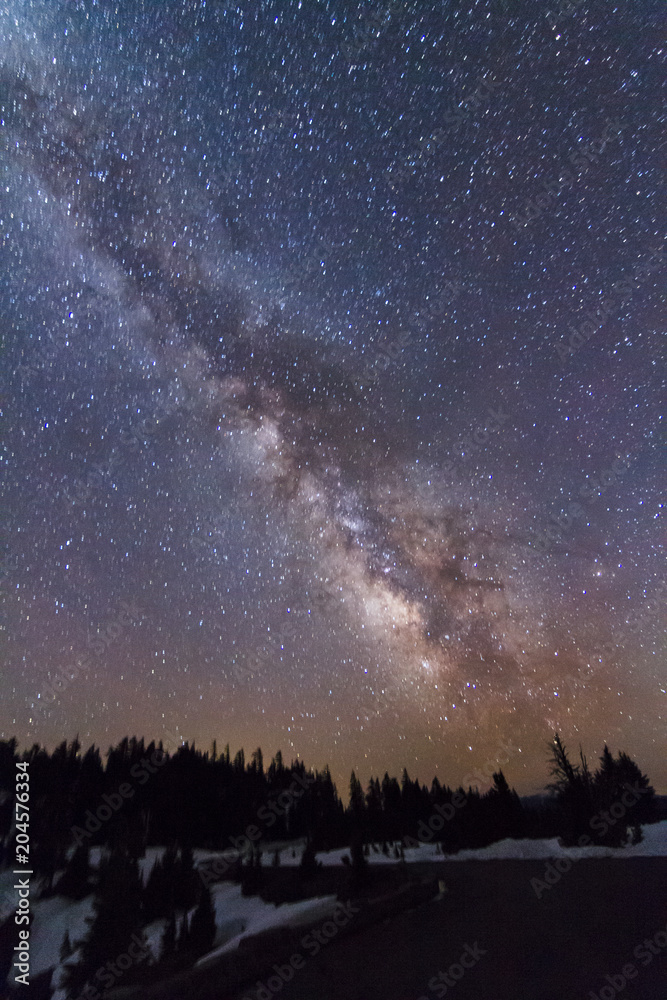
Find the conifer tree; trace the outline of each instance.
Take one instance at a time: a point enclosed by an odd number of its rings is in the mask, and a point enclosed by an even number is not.
[[[189,925],[187,913],[184,913],[180,924],[178,930],[176,941],[176,953],[181,954],[189,949]]]
[[[68,930],[66,930],[60,949],[59,955],[61,964],[65,964],[68,958],[72,955],[74,950],[71,941]]]
[[[648,778],[628,755],[621,751],[615,759],[605,744],[599,767],[592,780],[595,800],[596,820],[594,826],[597,842],[620,848],[626,842],[630,834],[632,844],[642,840],[641,824],[654,818],[654,790],[650,785]],[[623,807],[622,815],[610,815],[614,822],[607,822],[600,814],[608,813],[616,803]]]
[[[64,984],[70,997],[78,997],[88,983],[95,989],[95,973],[109,961],[113,962],[119,955],[126,953],[137,937],[142,941],[142,882],[136,860],[130,859],[127,855],[116,853],[102,864],[98,892],[93,905],[95,915],[89,919],[90,931],[87,937],[80,945],[80,959],[78,963],[67,966]],[[130,970],[123,975],[132,976]]]
[[[215,912],[209,887],[204,887],[201,892],[199,901],[191,920],[188,945],[191,951],[198,957],[212,949],[216,932]]]
[[[89,881],[90,871],[89,847],[87,842],[76,847],[64,873],[55,887],[58,894],[74,900],[80,900],[86,897],[90,892]]]
[[[582,835],[590,831],[590,822],[594,811],[592,783],[586,760],[580,749],[580,764],[572,764],[558,733],[555,733],[551,748],[551,763],[550,772],[554,780],[548,787],[556,792],[561,818],[561,833],[566,844],[575,844]]]
[[[172,909],[164,929],[161,939],[159,958],[161,962],[168,961],[176,954],[176,921],[175,910]]]
[[[174,901],[177,908],[188,910],[197,902],[197,895],[198,879],[194,867],[194,859],[192,849],[187,845],[182,845],[180,852],[180,858],[175,868],[174,883]]]
[[[316,854],[312,840],[308,838],[304,847],[300,863],[301,870],[306,874],[313,874],[319,866],[316,858]]]

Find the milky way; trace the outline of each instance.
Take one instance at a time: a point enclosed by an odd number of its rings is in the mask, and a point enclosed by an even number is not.
[[[386,770],[453,782],[513,746],[507,777],[523,792],[545,785],[545,743],[556,728],[595,756],[606,741],[635,755],[658,788],[667,788],[660,479],[660,277],[665,265],[658,210],[661,58],[658,3],[603,9],[583,3],[551,12],[522,0],[458,5],[261,2],[226,8],[218,2],[25,2],[1,3],[3,412],[5,523],[2,735],[52,744],[66,735],[107,744],[127,733],[284,752],[321,768],[327,761],[341,786],[354,766],[363,779]]]

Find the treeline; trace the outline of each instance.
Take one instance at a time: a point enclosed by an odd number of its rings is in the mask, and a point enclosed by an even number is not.
[[[499,770],[485,795],[476,788],[451,788],[434,779],[429,789],[403,772],[402,778],[372,778],[365,791],[353,771],[350,781],[348,806],[344,808],[328,770],[311,772],[299,761],[286,766],[279,751],[266,768],[259,748],[247,763],[242,750],[231,760],[228,746],[220,756],[215,745],[208,754],[186,744],[170,755],[158,744],[127,738],[108,750],[105,764],[95,745],[82,754],[78,740],[62,743],[50,754],[36,745],[18,757],[16,740],[0,742],[0,833],[4,865],[12,865],[15,850],[14,799],[16,762],[29,762],[30,806],[30,861],[42,891],[78,900],[94,895],[88,933],[74,942],[66,934],[61,947],[62,978],[59,984],[70,1000],[89,995],[86,990],[110,989],[121,978],[124,985],[149,982],[188,967],[215,945],[216,919],[210,884],[225,876],[239,882],[245,895],[261,893],[270,873],[262,863],[262,850],[268,841],[306,840],[290,878],[304,892],[320,866],[315,852],[349,844],[350,894],[364,891],[370,854],[381,852],[403,861],[406,848],[433,842],[442,853],[483,846],[507,837],[562,837],[566,843],[619,845],[641,839],[640,825],[657,819],[655,795],[647,777],[624,752],[614,757],[606,746],[594,773],[581,752],[575,764],[556,733],[550,748],[551,797],[528,809]],[[0,976],[8,973],[12,958],[12,915],[0,927]],[[164,921],[158,954],[154,959],[147,944],[146,928],[156,920]],[[148,846],[165,846],[144,881],[138,863]],[[195,867],[193,848],[225,849],[225,853]],[[281,851],[274,846],[271,866],[281,866]],[[101,846],[94,864],[90,848]],[[294,845],[281,848],[297,857]]]
[[[91,866],[88,846],[81,846],[76,849],[65,876],[58,884],[58,892],[77,900],[94,892],[93,913],[87,920],[90,929],[81,939],[72,941],[67,932],[61,945],[60,958],[63,971],[59,983],[70,999],[100,996],[99,989],[109,989],[121,978],[124,985],[153,981],[190,966],[213,947],[216,933],[216,916],[211,891],[197,875],[191,850],[168,848],[155,862],[144,885],[137,859],[130,857],[120,846],[103,855],[97,868]],[[163,928],[156,958],[148,946],[146,931],[148,924],[163,918]]]
[[[477,788],[452,788],[434,779],[429,789],[404,771],[400,782],[394,777],[372,778],[365,790],[353,771],[350,782],[349,804],[344,808],[328,768],[310,773],[301,760],[286,765],[279,751],[265,769],[261,748],[247,762],[242,749],[231,760],[229,750],[204,752],[187,743],[170,755],[158,744],[126,738],[106,753],[106,763],[95,745],[83,753],[78,740],[63,742],[50,754],[37,744],[19,756],[15,739],[0,742],[0,863],[10,864],[14,854],[14,797],[16,762],[29,761],[31,862],[49,890],[56,871],[64,868],[72,847],[105,845],[110,849],[120,848],[136,859],[143,856],[147,846],[175,844],[187,848],[223,849],[242,844],[247,847],[266,841],[305,838],[316,851],[348,845],[354,842],[386,844],[402,840],[439,843],[444,852],[481,847],[506,837],[561,837],[569,844],[586,831],[594,843],[620,845],[630,831],[656,818],[654,791],[636,764],[623,752],[615,758],[606,747],[596,773],[591,773],[582,754],[578,764],[571,763],[558,735],[551,748],[552,796],[535,808],[526,808],[501,771],[493,775],[493,787],[483,795]],[[607,820],[595,817],[613,808]]]

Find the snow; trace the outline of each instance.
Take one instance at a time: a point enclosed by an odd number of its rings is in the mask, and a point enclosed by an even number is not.
[[[197,962],[202,965],[237,947],[241,939],[278,926],[295,926],[328,918],[336,905],[336,896],[324,896],[278,906],[255,896],[243,896],[239,885],[225,880],[211,886],[216,915],[217,930],[214,949]],[[418,847],[405,849],[405,862],[522,860],[602,858],[667,857],[667,820],[642,827],[643,842],[620,849],[604,847],[563,847],[558,839],[518,840],[506,839],[481,849],[464,850],[452,855],[436,854],[436,844],[423,844]],[[53,983],[60,982],[59,952],[66,930],[73,944],[88,933],[86,918],[92,914],[93,895],[78,902],[57,896],[30,900],[34,921],[31,930],[31,972],[34,977],[52,967],[55,971]],[[304,845],[283,844],[265,845],[261,863],[272,864],[274,848],[281,850],[280,866],[298,866]],[[165,921],[159,920],[146,927],[146,935],[153,954],[157,957]],[[321,853],[317,856],[324,866],[342,865],[341,857],[350,853],[348,847]],[[0,899],[10,899],[15,876],[10,869],[0,872]],[[393,845],[389,845],[389,856],[371,850],[367,859],[371,864],[398,864],[393,855]],[[145,880],[155,860],[165,849],[149,848],[140,865]],[[195,862],[199,864],[213,858],[225,856],[225,852],[195,851]],[[64,991],[56,989],[51,1000],[65,1000]],[[227,859],[232,862],[235,857],[226,852]],[[293,845],[297,857],[291,858]]]
[[[642,827],[644,841],[634,846],[628,846],[621,849],[601,846],[581,847],[563,847],[557,838],[549,839],[506,839],[492,844],[484,848],[462,850],[457,853],[444,855],[436,853],[436,845],[423,843],[418,847],[405,848],[404,853],[406,863],[434,861],[532,860],[565,857],[575,860],[586,858],[618,858],[667,856],[667,820]],[[345,848],[316,855],[324,866],[341,864],[342,855],[349,855],[349,849]],[[393,844],[389,844],[389,856],[371,850],[367,858],[369,864],[396,864],[398,860],[393,857]]]
[[[238,947],[242,938],[255,935],[272,928],[294,926],[328,918],[334,910],[337,901],[335,895],[323,896],[280,905],[265,902],[257,896],[242,897],[240,885],[224,882],[211,887],[216,914],[217,931],[215,949],[200,959],[196,965],[202,965]]]

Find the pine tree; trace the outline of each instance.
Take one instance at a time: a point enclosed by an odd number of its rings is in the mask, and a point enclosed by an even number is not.
[[[615,817],[612,811],[613,823],[603,822],[607,829],[602,833],[602,821],[596,825],[597,841],[609,846],[618,847],[623,846],[630,835],[633,844],[641,841],[641,822],[650,821],[654,816],[654,792],[647,777],[626,753],[620,752],[615,760],[606,744],[600,759],[600,765],[592,780],[596,812],[608,814],[617,803],[624,808],[622,814]],[[638,800],[626,806],[627,796],[630,790],[637,790],[639,794]]]
[[[198,879],[194,867],[194,859],[192,849],[187,845],[182,845],[180,852],[180,859],[175,868],[174,889],[174,901],[177,908],[188,910],[196,903],[197,895]]]
[[[352,834],[350,846],[352,881],[352,891],[357,892],[361,889],[366,880],[368,871],[368,862],[365,854],[363,832],[359,829],[355,829]]]
[[[189,949],[189,925],[187,913],[184,913],[178,931],[176,942],[176,952],[181,954]]]
[[[353,868],[364,869],[367,865],[363,836],[360,831],[354,831],[351,839],[350,848],[351,859]]]
[[[264,778],[263,754],[261,748],[258,747],[253,753],[251,759],[251,769],[259,778]]]
[[[304,847],[300,863],[300,867],[304,874],[308,875],[314,873],[319,866],[316,858],[316,854],[312,840],[308,838]]]
[[[594,813],[592,781],[584,755],[580,748],[580,764],[572,764],[568,757],[567,750],[556,732],[551,747],[551,760],[550,773],[554,779],[548,787],[556,792],[560,814],[562,838],[566,844],[575,844],[581,836],[588,833],[590,829],[590,821]]]
[[[261,858],[262,854],[259,847],[252,847],[247,866],[245,866],[242,875],[242,894],[246,896],[259,894],[262,882],[262,871]]]
[[[204,887],[201,892],[199,902],[191,920],[189,938],[189,948],[198,957],[211,950],[214,942],[216,931],[215,912],[209,887]]]
[[[60,949],[59,955],[61,964],[65,964],[67,960],[73,953],[73,949],[68,930],[66,930]]]
[[[88,843],[86,842],[76,848],[67,866],[65,872],[56,885],[56,893],[74,900],[80,900],[86,897],[90,892],[89,882],[90,872],[90,860]]]
[[[176,920],[175,911],[172,909],[162,935],[159,955],[161,963],[162,962],[171,960],[176,953]]]
[[[87,920],[91,926],[88,936],[80,945],[80,960],[76,965],[67,965],[64,983],[70,997],[78,997],[88,982],[92,985],[95,974],[107,961],[114,961],[118,955],[126,953],[132,944],[134,934],[142,940],[142,883],[137,862],[126,855],[115,853],[101,867],[99,890],[93,905],[95,915]]]
[[[555,733],[551,751],[551,759],[550,773],[555,780],[548,787],[558,792],[562,792],[569,788],[576,786],[579,776],[579,768],[570,762],[565,746],[562,742],[558,733]]]
[[[355,822],[361,823],[365,812],[365,801],[362,787],[353,770],[351,773],[350,784],[350,797],[349,810]]]

